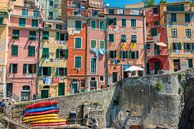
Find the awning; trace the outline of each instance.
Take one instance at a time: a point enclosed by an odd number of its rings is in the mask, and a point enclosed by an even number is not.
[[[163,47],[167,47],[167,45],[163,42],[157,42],[156,44],[159,46]]]
[[[144,71],[144,69],[140,67],[136,66],[132,66],[124,70],[125,72],[132,71],[130,72],[135,71]]]

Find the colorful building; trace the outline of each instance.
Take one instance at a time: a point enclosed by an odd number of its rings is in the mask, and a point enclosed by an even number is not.
[[[41,15],[43,19],[43,27],[41,31],[40,44],[39,65],[38,89],[38,96],[41,98],[45,98],[58,96],[62,96],[68,94],[67,91],[67,65],[68,53],[67,46],[68,34],[67,34],[65,22],[61,20],[61,1],[59,0],[42,0],[40,1],[39,2],[39,6],[42,10]]]
[[[105,11],[105,15],[107,19],[107,33],[108,41],[107,46],[109,55],[108,58],[108,66],[109,80],[109,84],[115,83],[116,82],[122,79],[126,78],[130,76],[142,76],[143,72],[142,71],[136,72],[134,71],[129,73],[124,71],[131,66],[137,66],[143,68],[144,68],[145,64],[145,59],[144,48],[145,40],[144,36],[145,32],[145,20],[144,11],[142,10],[136,10],[117,8],[113,8],[107,7]]]
[[[166,3],[160,4],[160,8],[161,14],[160,12],[161,22],[162,22],[166,25],[167,31],[167,41],[169,53],[168,57],[169,61],[169,66],[170,72],[193,67],[194,53],[193,55],[194,49],[194,36],[193,32],[194,28],[194,20],[193,22],[194,14],[194,7],[193,7],[188,3],[190,2],[175,2],[171,3]]]
[[[1,0],[0,9],[0,97],[6,96],[6,70],[7,56],[7,52],[8,36],[8,24],[7,26],[8,18],[8,2],[7,0],[3,0],[2,2]]]
[[[90,0],[89,5],[88,12],[91,12],[88,14],[87,37],[87,44],[86,49],[87,53],[86,72],[87,79],[86,80],[86,85],[88,86],[88,90],[97,90],[103,88],[105,88],[107,83],[107,70],[106,72],[107,66],[107,62],[106,58],[107,54],[106,45],[106,31],[105,24],[106,24],[104,16],[103,7],[103,2],[102,0],[97,2],[93,1]]]
[[[160,72],[168,72],[169,68],[168,54],[167,43],[166,27],[164,23],[161,23],[161,18],[162,12],[160,12],[160,6],[158,5],[154,7],[144,8],[146,19],[146,49],[145,47],[146,53],[146,67],[147,65],[146,73],[149,74],[157,74]]]
[[[41,24],[39,15],[39,11],[36,5],[35,1],[29,0],[16,0],[18,1],[13,1],[9,3],[8,7],[10,7],[8,27],[8,47],[7,70],[7,83],[6,92],[8,97],[12,97],[16,100],[24,101],[32,99],[36,94],[36,87],[37,67],[37,63],[39,47],[39,29],[42,25]]]

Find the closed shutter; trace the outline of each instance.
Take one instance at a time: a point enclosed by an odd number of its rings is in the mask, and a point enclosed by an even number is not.
[[[69,35],[67,31],[65,34],[65,40],[67,41],[69,39]]]
[[[27,73],[27,64],[23,64],[23,73]]]
[[[75,41],[75,48],[81,48],[81,38],[76,38]]]
[[[13,30],[12,34],[12,38],[15,39],[19,39],[19,35],[20,31],[18,30]]]
[[[126,27],[126,19],[122,19],[122,27]]]
[[[18,56],[18,46],[16,45],[12,45],[12,56]]]
[[[115,25],[117,25],[117,20],[118,19],[114,18],[113,23]]]
[[[68,59],[68,49],[65,49],[65,59]]]
[[[96,58],[91,58],[91,73],[96,73]]]
[[[38,76],[42,76],[42,67],[39,67],[38,74]]]
[[[192,43],[192,50],[194,50],[194,43]]]
[[[3,23],[3,19],[4,18],[0,17],[0,25],[4,24]]]
[[[36,19],[32,19],[32,27],[38,27],[38,20]]]
[[[60,40],[60,32],[56,32],[56,40]]]
[[[19,18],[19,26],[25,26],[26,22],[26,19],[24,18]]]
[[[56,71],[56,76],[59,76],[59,68],[57,68]]]
[[[67,68],[64,68],[64,76],[67,76]]]
[[[43,48],[43,52],[42,55],[43,53],[43,58],[49,58],[49,48]]]
[[[48,67],[48,76],[51,76],[52,70],[52,68],[50,67]]]
[[[129,51],[129,59],[132,59],[132,53],[133,52]]]
[[[75,26],[76,30],[80,31],[82,26],[82,25],[81,21],[75,21]]]
[[[56,58],[59,58],[60,56],[60,49],[56,49]]]
[[[105,29],[104,22],[102,21],[100,21],[100,29],[103,30]]]
[[[75,57],[75,68],[81,68],[81,57]]]
[[[91,40],[91,48],[96,48],[96,41],[95,40]]]
[[[108,18],[106,18],[106,21],[107,27],[110,23],[110,19]]]
[[[28,56],[35,56],[35,46],[28,46]]]
[[[178,43],[178,50],[181,50],[182,47],[181,43]]]
[[[139,57],[138,51],[136,51],[136,59],[140,58]]]

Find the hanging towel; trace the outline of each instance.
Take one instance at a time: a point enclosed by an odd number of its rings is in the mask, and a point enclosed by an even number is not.
[[[51,85],[52,81],[52,79],[50,78],[45,77],[44,79],[43,77],[43,81],[44,85]]]
[[[98,49],[94,48],[92,48],[92,50],[95,54],[96,58],[98,58]]]
[[[103,49],[99,49],[99,53],[102,55],[104,55],[107,51],[108,50]]]

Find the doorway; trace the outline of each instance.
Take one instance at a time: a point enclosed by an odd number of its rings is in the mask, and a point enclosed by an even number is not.
[[[49,90],[41,90],[41,98],[48,98],[49,96]]]
[[[58,86],[58,96],[64,96],[65,94],[65,83],[59,83]]]
[[[174,70],[175,72],[180,70],[181,69],[180,66],[180,59],[175,59],[173,60],[174,66]]]
[[[13,94],[13,83],[7,83],[6,88],[6,95],[7,97],[11,97]]]
[[[71,88],[72,92],[72,94],[77,93],[78,93],[78,80],[76,79],[75,78],[72,82]]]
[[[158,74],[158,71],[159,73],[161,63],[159,61],[155,61],[157,62],[154,62],[154,73],[157,74]]]

